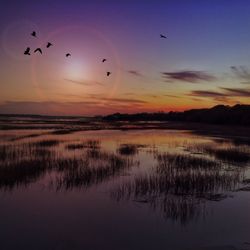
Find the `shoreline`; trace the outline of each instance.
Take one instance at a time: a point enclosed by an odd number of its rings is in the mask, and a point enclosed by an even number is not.
[[[73,122],[63,122],[57,123],[45,121],[40,121],[40,123],[29,121],[25,123],[20,123],[18,120],[13,122],[13,120],[10,122],[4,122],[0,123],[0,131],[17,130],[51,130],[52,132],[61,131],[69,131],[73,132],[82,131],[109,130],[119,130],[123,131],[136,130],[186,130],[196,134],[202,135],[226,137],[235,137],[237,138],[241,137],[250,140],[250,127],[243,126],[229,125],[218,125],[201,123],[181,122],[170,121],[164,122],[109,122],[103,121]]]

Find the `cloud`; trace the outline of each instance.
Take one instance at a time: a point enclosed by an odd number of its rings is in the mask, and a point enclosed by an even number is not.
[[[191,100],[199,102],[205,101],[199,98],[191,98]]]
[[[191,96],[209,97],[226,97],[227,95],[223,93],[212,91],[211,91],[196,90],[192,91],[188,94]]]
[[[238,97],[250,97],[250,89],[232,88],[219,87],[221,91],[199,90],[196,90],[192,91],[187,95],[194,97],[200,97],[211,98],[216,101],[223,102],[228,102],[226,103],[232,102],[236,102],[231,98]],[[238,104],[238,99],[237,102]]]
[[[173,95],[166,94],[162,95],[164,96],[172,98],[179,98],[179,96]]]
[[[131,70],[127,71],[127,72],[135,76],[140,76],[141,78],[142,74],[138,71],[134,70]]]
[[[227,94],[219,92],[206,90],[194,90],[196,91],[192,91],[187,95],[194,97],[199,97],[204,98],[202,97],[208,98],[212,98],[214,101],[219,102],[229,103],[230,101]],[[197,101],[197,98],[195,98],[195,100],[192,98],[195,101]]]
[[[111,96],[111,98],[99,96],[94,96],[93,94],[92,98],[94,98],[94,99],[102,101],[102,100],[112,102],[118,103],[122,103],[127,104],[127,103],[142,104],[146,104],[147,102],[143,100],[137,99],[121,98],[112,98]]]
[[[242,80],[247,81],[243,83],[250,83],[250,71],[244,66],[238,66],[240,67],[235,66],[231,66],[231,69],[235,76]]]
[[[124,96],[133,96],[137,95],[133,92],[126,92],[121,94]]]
[[[170,82],[175,81],[181,81],[193,83],[196,83],[200,81],[212,81],[216,79],[216,77],[207,73],[203,71],[178,71],[174,72],[162,72],[162,75],[164,79]]]
[[[94,85],[94,84],[103,86],[103,84],[95,81],[86,80],[82,81],[69,79],[63,79],[69,82],[81,85],[90,86]]]
[[[154,94],[147,94],[143,95],[151,98],[159,98],[161,96]]]
[[[228,94],[228,96],[232,96],[239,97],[237,96],[244,97],[250,97],[250,89],[234,88],[220,88],[223,90],[227,92]]]

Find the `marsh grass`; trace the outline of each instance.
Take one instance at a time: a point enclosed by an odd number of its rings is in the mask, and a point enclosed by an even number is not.
[[[16,163],[20,162],[24,160],[35,160],[38,158],[52,157],[52,151],[48,150],[45,146],[44,148],[35,146],[34,145],[33,143],[25,143],[21,144],[12,144],[0,145],[0,167],[2,165],[1,164],[12,163]]]
[[[186,146],[186,150],[192,153],[196,153],[207,154],[214,157],[218,160],[231,164],[236,164],[234,165],[241,164],[247,164],[250,160],[250,150],[248,146],[244,145],[239,146],[227,145],[222,146],[206,144],[192,144]]]
[[[133,144],[121,144],[117,150],[119,154],[124,155],[134,155],[138,153],[138,149],[137,145]]]
[[[238,146],[240,147],[236,147],[218,148],[213,148],[211,147],[205,148],[205,151],[209,154],[214,156],[218,159],[234,164],[240,163],[241,164],[245,164],[249,162],[250,160],[250,153],[249,149],[243,146]]]
[[[32,149],[29,145],[29,144],[22,145],[10,144],[6,144],[4,145],[0,145],[0,165],[2,161],[3,162],[16,162],[21,160],[19,159],[22,159],[26,157],[32,157]]]
[[[83,159],[68,159],[63,161],[59,163],[59,170],[63,170],[61,176],[57,179],[55,184],[57,189],[69,189],[83,187],[88,187],[91,185],[96,184],[116,175],[117,174],[121,173],[122,170],[129,168],[133,164],[131,160],[125,159],[114,154],[102,153],[98,162],[93,161],[87,158]]]
[[[163,200],[159,199],[154,200],[151,206],[154,210],[155,209],[159,208],[163,213],[164,218],[166,219],[170,219],[175,222],[180,222],[182,226],[188,224],[189,221],[193,221],[196,220],[202,215],[204,216],[205,211],[204,206],[204,202],[198,201],[192,197],[178,196],[179,197],[173,196],[168,196],[161,199]]]
[[[46,176],[50,176],[52,186],[57,190],[84,189],[124,174],[128,170],[135,165],[134,159],[141,158],[141,154],[137,157],[132,157],[139,153],[152,154],[151,158],[147,155],[152,161],[152,168],[134,169],[127,176],[119,179],[120,183],[111,192],[111,197],[116,200],[129,200],[147,204],[153,209],[162,211],[164,217],[184,224],[199,217],[203,212],[203,208],[207,202],[220,201],[227,198],[229,193],[233,190],[249,190],[249,183],[244,178],[244,168],[233,167],[225,162],[238,166],[239,162],[246,164],[249,160],[249,148],[242,146],[237,147],[224,141],[219,143],[191,143],[187,141],[173,142],[162,145],[154,144],[147,146],[146,150],[139,150],[147,145],[132,143],[120,144],[114,152],[105,151],[101,145],[101,141],[96,139],[84,139],[68,141],[71,136],[66,136],[67,140],[56,140],[57,136],[53,136],[53,139],[41,138],[27,142],[6,143],[5,145],[0,145],[0,190],[10,190],[22,186],[26,187]],[[55,135],[65,135],[78,130],[62,129],[51,132]],[[18,137],[22,139],[36,137],[31,135],[31,137]],[[183,152],[184,147],[190,152]],[[171,150],[161,153],[167,149]]]
[[[39,133],[41,134],[31,134],[19,136],[9,139],[11,140],[8,141],[12,142],[24,139],[34,138],[39,137],[45,134],[43,133]]]
[[[53,152],[47,149],[43,148],[38,148],[31,145],[33,144],[25,143],[27,144],[13,145],[1,145],[0,148],[1,153],[0,164],[0,189],[9,190],[15,187],[22,186],[20,185],[26,186],[31,183],[35,181],[42,176],[47,170],[51,168],[52,164],[52,160],[54,156]]]
[[[148,146],[147,145],[141,144],[120,144],[117,150],[117,152],[121,155],[129,156],[130,155],[132,156],[137,154],[138,153],[140,148],[144,148]]]
[[[80,143],[73,143],[66,145],[66,149],[71,150],[83,149],[98,150],[101,148],[101,142],[98,140],[93,140],[89,139],[89,140],[84,141]]]
[[[5,161],[9,156],[11,153],[10,149],[12,148],[8,145],[0,145],[0,159],[1,161]]]
[[[73,133],[81,131],[81,129],[57,129],[59,130],[55,130],[49,133],[52,135],[64,135]]]
[[[184,226],[195,219],[198,219],[201,214],[204,213],[203,207],[205,203],[203,200],[190,196],[178,195],[174,195],[170,194],[164,195],[159,194],[155,189],[154,192],[151,185],[150,190],[150,194],[145,192],[149,182],[145,182],[141,179],[139,182],[137,179],[135,186],[126,184],[116,189],[111,192],[111,198],[119,202],[123,200],[127,201],[130,200],[142,203],[148,206],[155,211],[159,211],[166,220],[170,219],[174,222],[180,223]]]
[[[49,159],[42,158],[44,159],[28,160],[23,160],[19,162],[15,162],[6,164],[1,164],[0,167],[0,189],[9,190],[13,189],[15,187],[21,186],[26,186],[31,183],[42,177],[50,167],[49,164],[52,162],[47,160]]]
[[[198,157],[190,155],[185,154],[169,153],[165,153],[159,154],[159,152],[156,156],[158,163],[158,170],[161,172],[169,171],[172,169],[179,170],[177,169],[184,170],[197,169],[197,170],[201,169],[206,170],[217,169],[221,167],[222,166],[220,162],[203,157]]]
[[[123,200],[139,200],[148,201],[149,205],[155,209],[160,209],[163,213],[164,217],[185,223],[192,219],[198,214],[199,206],[207,201],[219,201],[227,197],[226,193],[235,190],[239,185],[244,176],[237,168],[233,171],[225,171],[223,164],[212,159],[208,159],[204,157],[197,157],[192,155],[184,154],[157,153],[155,157],[157,163],[150,173],[137,175],[133,179],[119,185],[111,191],[111,197],[118,201]]]
[[[182,224],[187,224],[187,223],[200,215],[203,205],[208,201],[220,201],[228,197],[223,193],[234,189],[239,181],[239,174],[232,175],[222,174],[218,173],[205,173],[194,174],[190,173],[182,173],[172,177],[162,176],[156,174],[145,176],[137,176],[134,180],[123,184],[111,191],[111,197],[117,201],[126,200],[142,200],[155,210],[160,210],[162,213],[164,218],[173,220]]]
[[[220,193],[226,190],[230,191],[234,189],[237,185],[240,179],[240,173],[221,173],[217,171],[215,172],[200,172],[195,173],[192,171],[184,172],[177,172],[167,175],[163,175],[153,174],[137,176],[133,180],[121,185],[118,189],[117,193],[119,197],[124,197],[125,199],[132,198],[149,196],[150,197],[170,194],[175,195],[192,196],[202,198],[200,197],[206,198],[208,194]]]
[[[66,144],[66,149],[71,150],[83,149],[86,148],[84,145],[80,144],[68,144],[67,146]]]
[[[60,141],[58,140],[51,139],[49,140],[44,140],[38,141],[33,143],[34,146],[39,147],[53,147],[59,145]]]
[[[58,146],[58,141],[50,140],[43,140],[43,141],[19,144],[11,145],[0,145],[0,189],[12,189],[21,185],[26,186],[31,183],[36,181],[47,173],[53,172],[57,177],[52,181],[57,189],[65,188],[84,187],[90,186],[91,184],[98,183],[106,179],[119,173],[124,169],[129,167],[132,165],[132,161],[113,153],[101,151],[99,142],[91,140],[85,141],[84,144],[88,149],[76,157],[76,155],[70,156],[64,156],[55,150]]]
[[[83,144],[86,148],[95,149],[99,149],[101,147],[101,143],[100,140],[93,140],[89,139],[85,141],[84,140]]]

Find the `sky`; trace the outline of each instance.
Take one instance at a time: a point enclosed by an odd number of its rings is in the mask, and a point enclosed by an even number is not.
[[[115,1],[111,0],[59,1],[2,0],[1,5],[0,28],[0,113],[66,115],[103,115],[117,112],[124,113],[170,111],[179,111],[196,108],[207,108],[220,104],[228,105],[243,104],[250,104],[250,1],[244,0],[233,1],[229,0],[169,0],[161,1],[139,0]],[[27,47],[31,47],[31,56],[23,54]],[[42,48],[43,54],[33,52],[38,47]],[[37,37],[30,36],[32,31],[36,31]],[[46,48],[47,42],[51,42],[53,46]],[[164,34],[167,38],[161,38],[159,34]],[[65,57],[66,53],[70,53],[72,57]],[[103,63],[102,58],[108,59]],[[110,75],[105,74],[109,71]]]

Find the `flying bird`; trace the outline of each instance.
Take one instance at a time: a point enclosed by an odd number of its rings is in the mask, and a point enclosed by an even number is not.
[[[112,72],[107,72],[107,76],[109,76],[111,73]]]
[[[34,30],[31,34],[32,36],[37,37],[36,34],[36,32]]]
[[[46,47],[48,48],[52,46],[53,46],[53,44],[49,42],[48,42]]]
[[[71,54],[69,53],[67,53],[66,56],[67,57],[71,56]]]
[[[108,60],[104,58],[102,61],[103,62],[107,61]]]
[[[34,53],[39,52],[42,54],[42,52],[41,48],[38,48],[34,50]]]
[[[30,47],[27,47],[25,51],[24,50],[24,55],[30,55]]]
[[[160,35],[161,38],[165,38],[166,40],[167,37],[165,35],[161,34]]]

